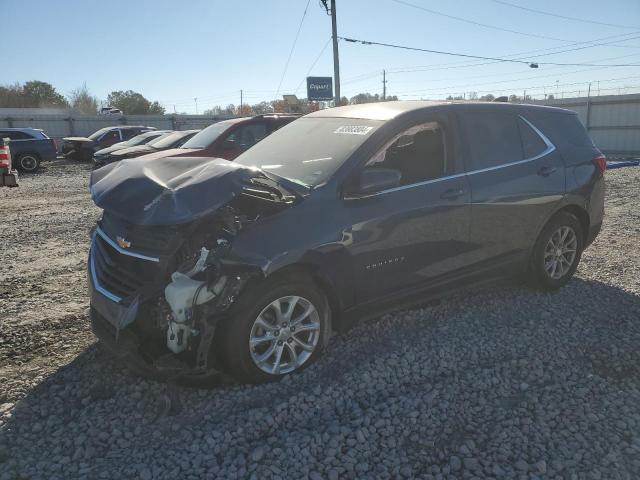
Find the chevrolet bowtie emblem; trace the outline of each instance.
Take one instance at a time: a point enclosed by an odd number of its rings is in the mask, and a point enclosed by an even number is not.
[[[126,240],[125,238],[118,236],[116,239],[118,245],[122,248],[128,248],[131,246],[131,242]]]

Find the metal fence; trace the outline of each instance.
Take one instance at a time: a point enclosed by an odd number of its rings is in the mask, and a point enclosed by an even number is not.
[[[177,130],[202,129],[212,124],[231,117],[219,116],[189,115],[128,115],[120,116],[92,115],[39,114],[35,113],[17,113],[9,115],[0,115],[0,127],[29,127],[41,129],[50,137],[60,141],[63,137],[76,136],[85,137],[104,127],[123,125],[141,125],[154,127],[165,130]]]
[[[533,103],[565,108],[576,111],[598,147],[606,154],[612,157],[627,157],[640,156],[640,94],[628,94],[555,99],[551,100],[534,100]],[[39,114],[37,109],[27,109],[34,112],[19,112],[3,113],[0,109],[0,127],[30,127],[42,129],[52,138],[59,139],[68,136],[87,136],[103,127],[118,125],[142,125],[174,130],[199,129],[230,117],[224,116],[182,115],[129,115],[121,116],[61,114]]]
[[[629,157],[640,156],[640,94],[628,94],[571,98],[537,101],[535,103],[564,108],[575,111],[589,132],[596,145],[607,155],[611,157]]]

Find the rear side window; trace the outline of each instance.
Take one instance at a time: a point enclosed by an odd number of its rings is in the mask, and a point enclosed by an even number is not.
[[[1,132],[0,133],[0,138],[9,138],[12,140],[21,140],[31,139],[35,138],[26,133],[21,131],[3,131]]]
[[[468,112],[462,115],[462,121],[469,145],[471,156],[469,170],[476,170],[493,167],[521,160],[523,159],[522,145],[516,116],[511,114],[487,112]]]
[[[525,121],[518,117],[518,125],[522,142],[522,147],[525,160],[526,159],[532,158],[544,152],[547,147],[544,141],[540,137]]]
[[[140,133],[137,129],[121,129],[122,139],[125,140],[132,138]]]

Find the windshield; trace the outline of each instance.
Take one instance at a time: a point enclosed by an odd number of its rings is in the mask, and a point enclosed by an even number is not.
[[[203,149],[208,147],[223,133],[234,124],[232,123],[223,121],[211,125],[195,135],[183,145],[179,148],[192,149]]]
[[[309,117],[296,120],[272,134],[236,158],[235,162],[243,165],[256,167],[304,185],[315,186],[325,182],[346,160],[383,122],[381,121],[343,118]]]
[[[184,132],[173,132],[157,139],[149,143],[153,148],[161,149],[165,149],[170,147],[174,144],[179,140],[185,136]]]
[[[110,127],[106,127],[95,132],[88,137],[91,140],[96,140],[103,134],[111,129]]]

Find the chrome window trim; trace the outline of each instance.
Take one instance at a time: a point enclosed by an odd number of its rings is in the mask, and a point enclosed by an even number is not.
[[[437,178],[407,185],[392,188],[366,195],[353,197],[345,197],[345,199],[362,199],[399,191],[407,189],[426,185],[456,178],[462,177],[466,175],[473,175],[490,171],[496,170],[537,160],[551,153],[556,150],[555,145],[536,127],[522,115],[518,115],[540,138],[545,144],[547,148],[539,154],[529,158],[500,165],[470,171]]]
[[[95,242],[96,233],[94,233],[91,246],[89,258],[90,259],[89,263],[91,276],[94,288],[97,291],[107,298],[119,304],[122,298],[112,293],[101,286],[98,280],[95,268],[94,252],[96,247]]]
[[[100,235],[108,244],[121,254],[149,261],[158,262],[161,260],[156,257],[147,256],[142,254],[126,250],[122,248],[115,242],[98,226],[96,226],[96,233]]]

